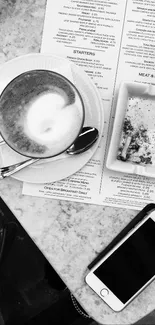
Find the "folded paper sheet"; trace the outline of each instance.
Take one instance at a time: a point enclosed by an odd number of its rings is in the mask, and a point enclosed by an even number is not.
[[[154,3],[150,1],[140,7],[137,2],[131,0],[110,2],[108,10],[101,10],[106,8],[94,1],[92,10],[91,6],[85,6],[84,2],[68,0],[58,0],[54,3],[48,0],[47,4],[44,27],[41,51],[65,57],[82,67],[93,80],[99,90],[103,103],[105,114],[105,122],[103,138],[99,147],[95,154],[88,164],[77,173],[65,180],[46,185],[24,184],[23,193],[32,195],[97,204],[121,207],[140,209],[148,203],[155,200],[155,179],[136,175],[112,171],[106,168],[106,159],[110,141],[118,91],[120,84],[124,79],[133,82],[145,83],[146,84],[155,83],[154,61],[155,55],[155,41],[153,27],[150,27],[155,16]],[[144,25],[145,21],[145,28],[141,29],[137,33],[137,26]]]

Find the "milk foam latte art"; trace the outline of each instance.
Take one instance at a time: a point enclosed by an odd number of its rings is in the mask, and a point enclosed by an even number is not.
[[[43,70],[32,70],[20,75],[12,81],[9,84],[2,93],[0,99],[0,123],[1,135],[10,147],[23,155],[36,158],[45,158],[57,155],[67,149],[74,141],[79,134],[82,128],[84,119],[84,107],[82,99],[78,91],[72,83],[59,74],[51,71]]]

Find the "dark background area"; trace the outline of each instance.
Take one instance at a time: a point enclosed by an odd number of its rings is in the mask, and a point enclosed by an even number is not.
[[[1,198],[0,200],[0,307],[1,315],[6,325],[38,324],[39,321],[44,322],[44,325],[49,324],[72,324],[78,321],[80,325],[92,323],[92,320],[82,317],[76,310],[72,302],[69,290],[38,248],[31,239],[12,213],[5,204]],[[4,323],[0,320],[0,325]]]

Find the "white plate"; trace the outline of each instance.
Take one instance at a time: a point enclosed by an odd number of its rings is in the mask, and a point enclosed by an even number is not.
[[[18,57],[5,63],[0,70],[0,94],[5,86],[16,76],[26,71],[36,69],[40,69],[55,70],[59,73],[60,66],[64,64],[71,66],[72,76],[72,81],[78,89],[82,96],[85,106],[85,119],[84,126],[91,126],[96,127],[99,131],[99,137],[95,144],[87,151],[79,155],[71,156],[61,160],[56,161],[51,159],[47,160],[43,163],[29,166],[13,175],[12,177],[18,180],[33,183],[44,183],[57,181],[67,177],[73,174],[82,168],[94,154],[98,146],[102,136],[104,122],[103,105],[97,89],[87,74],[82,69],[66,59],[52,55],[36,53],[37,54],[30,54]]]
[[[126,173],[130,173],[137,174],[150,177],[155,177],[155,164],[149,164],[143,165],[136,163],[128,161],[122,161],[117,159],[118,151],[120,143],[123,125],[127,107],[129,97],[142,97],[147,100],[151,100],[151,102],[155,101],[155,86],[151,85],[138,83],[134,82],[128,82],[126,81],[121,84],[118,95],[116,110],[113,128],[109,149],[106,163],[106,167],[112,170],[121,172]],[[152,118],[149,114],[149,108],[146,103],[142,105],[145,112],[145,116],[144,125],[145,123],[149,124],[152,119],[152,124],[154,123],[155,115],[155,111]],[[134,117],[136,124],[136,116]],[[155,106],[153,104],[153,110]]]

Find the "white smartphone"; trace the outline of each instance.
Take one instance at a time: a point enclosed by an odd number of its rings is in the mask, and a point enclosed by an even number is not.
[[[113,248],[90,270],[85,279],[87,284],[115,311],[121,311],[129,303],[151,282],[155,279],[155,211],[153,211],[142,220]]]

